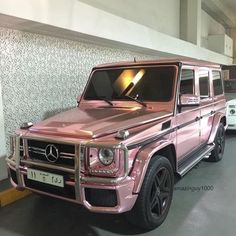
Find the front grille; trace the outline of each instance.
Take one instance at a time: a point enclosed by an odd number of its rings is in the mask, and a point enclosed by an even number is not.
[[[33,160],[39,160],[45,162],[55,162],[56,164],[70,166],[74,166],[75,149],[74,145],[64,144],[55,143],[51,143],[43,141],[35,140],[28,140],[28,151],[29,157]],[[55,161],[49,161],[52,159],[48,158],[47,159],[46,151],[46,147],[47,149],[48,145],[54,146],[58,151],[58,159]]]
[[[23,147],[23,140],[24,139],[20,138],[20,155],[22,158],[24,154]]]

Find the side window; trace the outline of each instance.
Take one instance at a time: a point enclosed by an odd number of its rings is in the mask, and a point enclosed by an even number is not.
[[[201,99],[208,98],[210,96],[209,83],[209,72],[207,71],[200,71],[199,74],[199,87],[200,97]]]
[[[194,94],[194,70],[188,69],[183,69],[181,75],[180,90],[180,94]]]
[[[223,94],[223,87],[221,78],[221,74],[220,71],[213,71],[212,74],[213,78],[213,82],[214,94],[215,96]]]

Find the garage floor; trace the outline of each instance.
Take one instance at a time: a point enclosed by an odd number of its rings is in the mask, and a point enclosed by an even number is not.
[[[53,235],[74,236],[82,235],[95,236],[100,235],[104,236],[109,235],[156,235],[161,236],[165,235],[185,236],[183,235],[199,236],[212,235],[216,236],[229,235],[235,235],[236,211],[236,133],[227,133],[227,139],[224,160],[218,163],[212,163],[202,162],[197,166],[175,185],[175,190],[172,205],[168,217],[162,226],[155,230],[147,233],[141,231],[128,224],[126,220],[120,215],[113,215],[93,214],[88,212],[80,206],[51,198],[34,195],[28,197],[13,204],[0,209],[0,235],[9,236],[23,235],[26,236],[49,236]]]

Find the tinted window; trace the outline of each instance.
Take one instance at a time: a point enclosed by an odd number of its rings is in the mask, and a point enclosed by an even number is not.
[[[99,70],[94,72],[90,81],[89,85],[85,94],[84,99],[89,100],[100,100],[105,98],[111,100],[129,100],[126,96],[131,96],[138,99],[142,101],[168,101],[172,99],[173,93],[173,89],[174,81],[176,70],[172,65],[167,67],[159,67],[123,69],[115,69]]]
[[[209,72],[207,71],[200,71],[199,76],[199,82],[200,98],[203,99],[209,97]]]
[[[224,88],[226,93],[236,93],[236,80],[231,80],[227,79],[229,80],[224,80]]]
[[[180,94],[194,94],[194,71],[192,70],[187,69],[183,69],[181,75],[180,92]]]
[[[218,71],[214,71],[212,72],[213,78],[213,83],[214,93],[215,97],[217,95],[223,94],[223,89],[221,77],[221,73]]]

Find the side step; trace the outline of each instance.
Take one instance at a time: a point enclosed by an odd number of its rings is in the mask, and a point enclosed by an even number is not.
[[[178,167],[178,175],[179,173],[182,177],[183,176],[190,170],[199,162],[203,159],[205,158],[209,158],[211,151],[214,149],[215,145],[216,144],[209,144],[211,145],[207,145],[201,149],[193,155],[188,158],[179,166]]]

